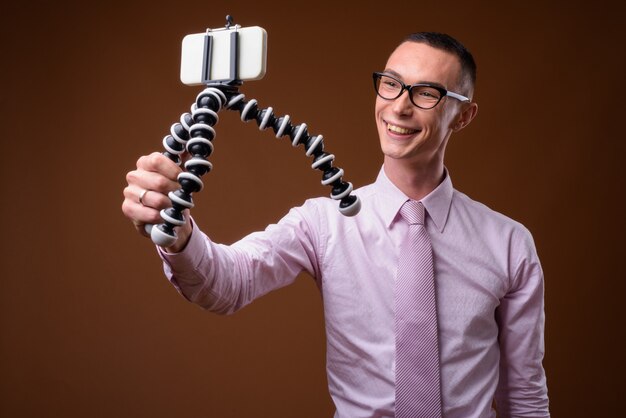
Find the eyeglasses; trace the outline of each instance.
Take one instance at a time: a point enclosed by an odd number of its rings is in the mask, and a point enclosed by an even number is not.
[[[423,83],[419,83],[408,85],[393,76],[384,73],[374,72],[373,77],[375,91],[380,97],[386,100],[393,100],[401,96],[404,91],[408,91],[410,101],[419,108],[424,109],[432,109],[443,99],[441,98],[448,96],[464,102],[470,102],[469,98],[457,93],[451,92],[442,87]]]

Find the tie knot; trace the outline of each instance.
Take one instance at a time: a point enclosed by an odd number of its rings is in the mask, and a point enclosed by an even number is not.
[[[407,200],[403,205],[400,210],[402,217],[411,225],[417,224],[424,225],[425,209],[422,203],[418,201],[412,200]]]

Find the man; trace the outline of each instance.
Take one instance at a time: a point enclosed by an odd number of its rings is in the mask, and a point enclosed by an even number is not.
[[[494,402],[500,417],[549,417],[546,382],[543,367],[543,276],[530,233],[521,225],[454,190],[443,159],[451,133],[464,129],[477,114],[477,104],[471,101],[475,80],[475,65],[471,54],[455,39],[439,33],[419,33],[410,36],[393,51],[383,72],[373,74],[377,94],[375,116],[384,162],[376,182],[357,190],[363,206],[359,215],[349,219],[338,214],[335,203],[326,198],[310,199],[301,207],[292,209],[281,221],[230,246],[214,244],[190,220],[179,231],[179,240],[170,248],[160,249],[166,274],[185,298],[217,313],[232,313],[268,291],[290,284],[302,270],[314,277],[323,296],[326,327],[329,389],[337,410],[335,417],[447,417],[474,418],[495,417]],[[434,347],[434,360],[405,360],[405,343],[400,343],[405,324],[398,318],[409,290],[397,286],[404,280],[406,261],[419,258],[410,252],[414,222],[404,220],[407,200],[425,216],[420,225],[428,267],[411,267],[433,287],[435,325],[430,336],[415,335],[409,343],[420,356]],[[138,159],[137,170],[129,172],[123,210],[142,234],[144,224],[159,222],[158,210],[169,205],[165,192],[179,188],[176,179],[179,169],[157,153]],[[413,326],[417,333],[427,326]],[[422,374],[424,364],[431,368]],[[409,282],[421,281],[411,276]]]

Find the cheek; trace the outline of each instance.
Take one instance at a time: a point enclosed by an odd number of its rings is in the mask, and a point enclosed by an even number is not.
[[[381,103],[377,100],[375,107],[375,115],[374,121],[377,129],[380,134],[386,130],[386,127],[383,126],[383,117],[385,105],[385,102]]]
[[[457,112],[455,108],[446,107],[443,112],[438,113],[438,121],[441,129],[450,129],[456,123],[457,119]],[[446,103],[446,105],[450,105],[450,103]]]
[[[389,102],[384,100],[377,96],[376,95],[375,106],[375,116],[378,118],[383,110],[388,106]]]
[[[435,131],[444,130],[448,129],[448,128],[451,123],[451,121],[446,112],[442,112],[434,112],[426,113],[423,120],[425,125],[427,125],[430,129]]]

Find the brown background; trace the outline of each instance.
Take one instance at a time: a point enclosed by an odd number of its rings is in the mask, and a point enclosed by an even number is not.
[[[137,236],[120,211],[125,174],[140,155],[161,149],[160,140],[200,91],[178,81],[180,42],[184,35],[223,25],[228,12],[243,26],[260,25],[268,31],[269,49],[267,78],[242,86],[247,96],[324,134],[327,149],[337,155],[336,165],[345,169],[345,178],[360,187],[374,179],[381,162],[374,123],[371,72],[382,69],[390,51],[405,34],[419,30],[445,31],[462,40],[473,52],[479,66],[478,119],[451,141],[446,161],[458,189],[525,224],[534,235],[546,275],[546,366],[553,417],[609,417],[623,413],[617,402],[624,394],[623,340],[624,246],[624,52],[623,27],[616,8],[596,0],[581,8],[570,2],[361,2],[353,8],[336,1],[246,1],[110,2],[95,3],[64,0],[1,5],[2,79],[2,164],[0,330],[0,415],[4,417],[331,417],[332,411],[325,380],[323,322],[320,297],[308,276],[229,317],[211,315],[184,301],[165,280],[151,243]],[[206,190],[196,195],[196,220],[219,241],[228,243],[275,220],[308,197],[329,194],[303,153],[251,124],[242,124],[233,113],[223,113],[217,131],[214,172],[206,177]]]

